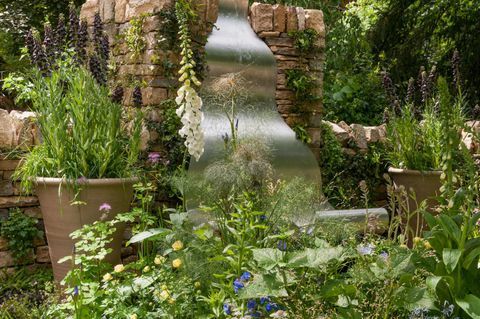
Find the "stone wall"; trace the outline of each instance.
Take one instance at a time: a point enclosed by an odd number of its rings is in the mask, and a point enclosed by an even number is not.
[[[311,139],[310,147],[317,157],[320,155],[322,106],[323,84],[323,71],[325,44],[325,28],[322,11],[305,9],[298,7],[292,7],[281,5],[274,5],[255,3],[250,7],[250,20],[252,27],[257,34],[269,47],[276,57],[278,70],[276,98],[277,108],[288,125],[293,128],[299,125],[307,131]],[[294,69],[303,70],[315,79],[315,87],[312,93],[319,98],[315,101],[306,103],[297,100],[293,91],[286,87],[286,71]],[[318,36],[311,51],[306,54],[299,51],[295,46],[292,33],[311,29],[315,30]]]
[[[81,8],[81,18],[87,20],[90,27],[93,25],[94,15],[98,12],[104,24],[105,30],[109,37],[111,46],[111,56],[115,81],[114,85],[121,85],[125,90],[123,104],[128,107],[133,105],[132,95],[133,91],[132,82],[143,83],[142,92],[143,103],[147,122],[161,123],[162,119],[161,111],[163,102],[176,96],[177,82],[176,78],[179,67],[179,53],[175,43],[169,43],[170,31],[176,37],[176,32],[171,24],[175,0],[88,0]],[[201,54],[208,34],[217,18],[218,8],[218,0],[201,0],[194,1],[199,22],[192,26],[194,37],[194,44]],[[131,27],[131,22],[135,19],[144,19],[140,39],[145,44],[140,55],[133,57],[131,50],[125,40],[125,35]],[[162,151],[161,146],[158,142],[159,135],[152,125],[145,125],[142,134],[142,148],[154,151]]]
[[[42,215],[39,207],[38,199],[33,194],[27,195],[23,194],[20,190],[19,181],[14,179],[12,176],[19,163],[19,160],[0,158],[0,220],[8,218],[9,214],[12,209],[20,209],[24,214],[39,220],[38,228],[43,231]],[[35,247],[31,252],[30,257],[22,261],[17,261],[8,247],[8,241],[4,238],[0,237],[0,268],[11,267],[21,264],[25,265],[42,264],[49,264],[50,260],[47,243],[44,235],[42,238],[37,238],[33,243]]]

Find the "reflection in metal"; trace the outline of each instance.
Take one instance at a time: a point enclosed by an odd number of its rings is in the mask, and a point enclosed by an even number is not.
[[[222,158],[224,147],[222,135],[231,133],[229,121],[219,104],[228,104],[230,101],[218,101],[222,96],[221,92],[215,92],[215,86],[220,79],[242,79],[241,97],[237,102],[235,113],[235,117],[238,121],[239,138],[255,137],[265,140],[272,150],[272,162],[278,178],[285,180],[290,180],[296,177],[300,177],[316,185],[321,185],[321,174],[316,159],[307,146],[297,139],[294,132],[284,121],[276,109],[275,95],[277,78],[276,60],[273,54],[265,43],[259,39],[252,29],[247,19],[248,11],[248,0],[220,0],[219,9],[219,15],[216,26],[208,39],[206,54],[209,72],[204,82],[201,95],[204,101],[204,110],[205,116],[202,126],[205,132],[205,152],[198,162],[192,160],[189,171],[189,177],[194,178],[200,176],[208,165]],[[190,208],[196,204],[190,203]],[[314,216],[313,210],[309,215]],[[231,76],[235,74],[240,76]]]
[[[362,232],[366,229],[381,235],[387,231],[389,224],[389,215],[386,209],[382,208],[372,208],[370,209],[338,210],[332,210],[317,212],[316,215],[316,220],[318,223],[327,225],[330,223],[338,225],[339,224],[347,224],[358,232]]]

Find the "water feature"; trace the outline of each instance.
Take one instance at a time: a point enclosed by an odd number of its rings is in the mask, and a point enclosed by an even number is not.
[[[275,57],[266,44],[253,31],[247,19],[248,13],[248,0],[220,0],[218,19],[206,47],[208,74],[203,84],[201,95],[204,101],[205,118],[202,124],[205,135],[205,152],[197,163],[192,159],[189,170],[189,179],[201,179],[206,168],[224,156],[225,145],[222,137],[231,133],[231,127],[226,115],[229,111],[231,95],[227,88],[234,87],[237,94],[234,118],[234,124],[238,119],[238,133],[241,139],[251,137],[264,140],[272,150],[272,161],[277,177],[288,181],[298,177],[321,188],[321,175],[317,161],[310,149],[296,138],[294,131],[286,124],[276,109],[275,97],[277,70]],[[294,222],[302,226],[317,221],[349,222],[357,225],[360,230],[365,229],[365,221],[375,226],[378,233],[384,231],[388,222],[388,212],[384,209],[367,209],[334,211],[327,201],[312,204],[304,202],[307,212],[296,212]],[[198,206],[198,201],[190,200],[187,205],[192,213]],[[194,198],[203,194],[187,194],[187,198]]]
[[[237,124],[240,138],[254,137],[263,139],[271,149],[273,166],[278,177],[287,181],[299,177],[317,185],[321,186],[321,174],[316,158],[307,146],[297,139],[293,130],[286,124],[276,108],[275,96],[277,71],[275,57],[266,44],[253,31],[248,20],[248,0],[220,0],[218,20],[206,46],[206,56],[209,73],[203,84],[201,95],[204,101],[204,112],[205,116],[202,126],[205,133],[205,152],[198,162],[192,160],[189,170],[190,176],[200,176],[210,164],[221,158],[224,148],[223,136],[231,133],[230,124],[225,114],[229,109],[231,95],[225,93],[225,85],[233,84],[237,91],[235,110],[232,117]]]

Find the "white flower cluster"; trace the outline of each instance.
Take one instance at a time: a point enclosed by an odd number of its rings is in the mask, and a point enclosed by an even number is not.
[[[185,144],[189,153],[198,161],[204,151],[204,133],[201,127],[201,123],[203,119],[202,107],[203,103],[201,99],[193,86],[200,86],[201,84],[197,78],[194,70],[195,62],[192,57],[193,57],[187,23],[181,23],[180,32],[179,31],[182,49],[181,54],[182,56],[179,82],[183,83],[177,92],[176,102],[178,106],[176,113],[180,118],[183,126],[179,131],[179,135],[186,138]]]

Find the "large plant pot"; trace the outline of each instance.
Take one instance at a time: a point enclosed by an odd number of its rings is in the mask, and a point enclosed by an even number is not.
[[[59,178],[36,178],[36,192],[39,199],[43,216],[55,281],[59,282],[63,279],[72,266],[71,262],[58,263],[58,260],[66,256],[72,255],[74,242],[69,236],[74,231],[85,225],[99,220],[104,213],[98,209],[104,202],[110,205],[111,209],[105,220],[111,220],[119,213],[128,212],[133,196],[133,184],[137,182],[137,178],[121,179],[89,179],[82,182],[82,189],[76,199],[85,203],[85,205],[71,205],[75,192],[71,187],[67,187],[67,182]],[[114,251],[106,257],[106,261],[115,264],[120,263],[122,239],[125,225],[118,224],[111,247]]]
[[[413,214],[425,199],[427,211],[433,212],[433,208],[438,204],[436,197],[440,195],[441,180],[440,178],[442,171],[423,171],[403,169],[394,168],[390,167],[388,170],[394,184],[395,190],[398,191],[402,185],[403,186],[408,196],[408,207],[400,212],[402,215],[402,221],[404,229],[406,229],[407,224],[411,230],[407,233],[407,237],[410,244],[414,235],[418,235],[416,231],[426,229],[426,224],[422,216],[416,214],[408,218],[409,215]]]

